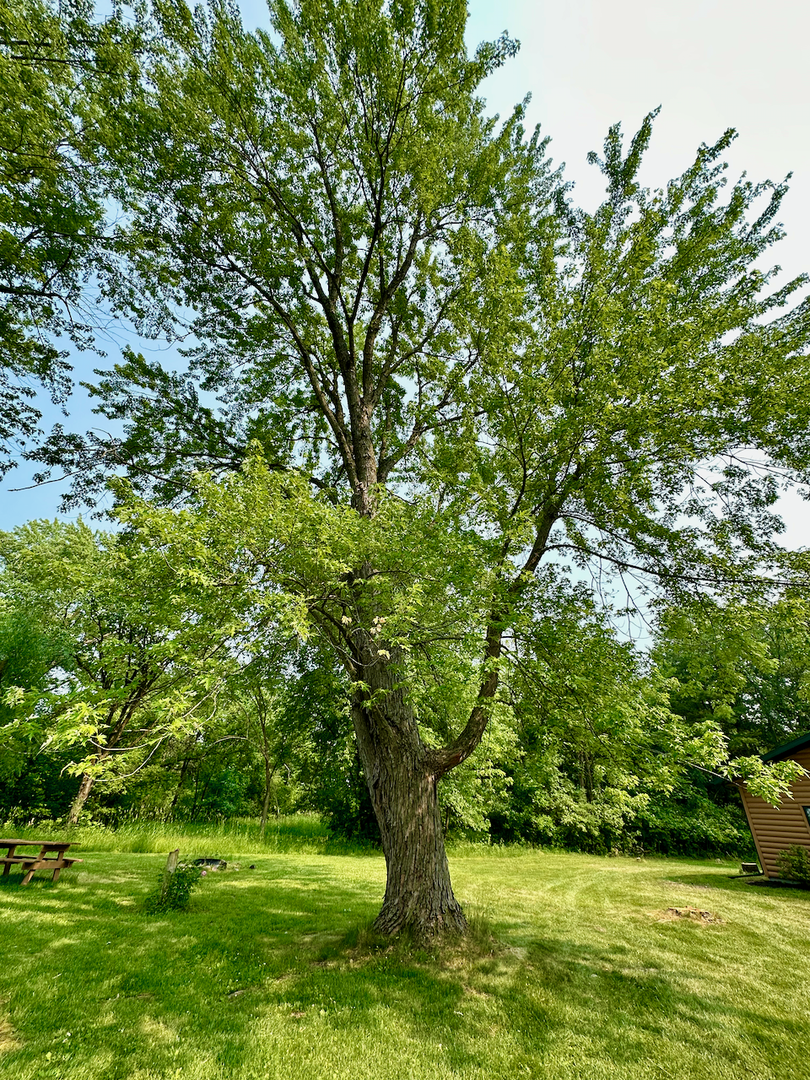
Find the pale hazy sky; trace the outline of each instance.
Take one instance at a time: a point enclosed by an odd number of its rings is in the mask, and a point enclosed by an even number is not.
[[[557,3],[523,0],[470,0],[469,46],[507,30],[522,43],[518,56],[487,81],[483,89],[491,111],[504,115],[529,92],[533,95],[527,122],[539,123],[552,140],[550,156],[567,164],[566,175],[577,183],[574,197],[588,209],[595,205],[600,189],[598,178],[585,162],[587,151],[600,148],[608,126],[619,120],[628,136],[636,130],[647,111],[662,105],[642,177],[649,186],[660,186],[690,164],[698,144],[715,140],[727,127],[735,127],[740,134],[729,155],[732,176],[747,170],[750,178],[780,180],[789,172],[795,173],[780,216],[788,234],[775,257],[791,276],[810,268],[810,66],[807,56],[810,22],[807,6],[795,0],[579,0]],[[26,478],[21,468],[12,472],[0,488],[0,528],[7,528],[35,516],[53,516],[59,500],[57,484],[36,492],[10,492]],[[792,546],[810,543],[810,507],[794,498],[783,505]],[[248,23],[262,21],[263,5],[255,0],[242,0]],[[76,360],[88,370],[99,363],[86,354]]]
[[[503,114],[528,91],[533,95],[528,120],[550,135],[552,157],[565,163],[585,206],[599,196],[599,183],[584,160],[589,149],[600,149],[607,128],[619,120],[625,132],[632,135],[647,112],[662,105],[642,179],[651,186],[659,186],[688,166],[700,142],[712,142],[731,126],[740,133],[728,156],[734,174],[746,171],[753,180],[781,180],[789,171],[795,174],[781,216],[789,234],[780,246],[780,264],[793,275],[810,268],[810,68],[808,57],[810,8],[797,0],[570,0],[566,3],[471,0],[468,33],[469,44],[499,35],[505,28],[522,43],[518,56],[490,79],[484,90],[491,108]]]

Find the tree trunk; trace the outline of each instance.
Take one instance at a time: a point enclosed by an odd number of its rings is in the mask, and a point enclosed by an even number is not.
[[[176,871],[180,853],[179,849],[175,849],[168,854],[167,862],[165,867],[161,885],[160,896],[161,901],[165,899],[168,891],[171,875]]]
[[[190,761],[190,757],[186,757],[183,761],[177,786],[168,811],[170,817],[173,818],[176,807],[183,785]]]
[[[392,667],[376,664],[373,676],[374,685],[356,693],[352,713],[361,761],[380,830],[387,871],[386,890],[383,905],[374,925],[376,930],[390,936],[408,929],[421,939],[434,938],[447,933],[463,933],[468,926],[462,910],[453,893],[445,849],[436,778],[427,765],[428,755],[419,737],[415,719],[401,689],[395,685]],[[370,708],[366,694],[385,689],[384,699]]]
[[[188,820],[194,822],[197,807],[200,778],[200,763],[198,760],[195,775],[195,779],[193,799],[192,805]]]
[[[447,860],[435,779],[421,769],[401,768],[384,782],[369,786],[381,833],[387,871],[386,889],[382,908],[373,926],[380,932],[391,936],[408,928],[420,938],[432,938],[448,933],[462,933],[468,928],[463,912],[453,893]]]
[[[69,824],[76,824],[83,809],[94,783],[94,777],[84,773],[81,780],[80,786],[71,806],[68,817]]]
[[[272,784],[275,768],[271,769],[267,758],[265,758],[265,786],[261,816],[261,834],[264,835],[269,814],[269,807],[272,791]]]
[[[271,764],[271,758],[269,742],[267,734],[266,702],[259,689],[255,695],[257,707],[257,712],[262,739],[262,753],[264,765],[265,779],[264,793],[261,817],[261,835],[264,836],[269,813],[269,808],[272,791],[273,778],[277,767],[277,763]],[[278,813],[278,806],[275,807]]]

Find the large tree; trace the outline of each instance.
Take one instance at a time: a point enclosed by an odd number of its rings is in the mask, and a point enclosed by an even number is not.
[[[126,466],[134,489],[168,503],[184,502],[200,468],[225,479],[200,482],[181,516],[138,508],[134,519],[160,544],[183,548],[185,570],[224,587],[252,589],[258,612],[320,636],[349,673],[354,731],[388,863],[388,881],[378,929],[430,933],[465,925],[449,881],[436,784],[477,748],[502,697],[504,664],[539,607],[553,606],[561,566],[614,568],[621,581],[674,594],[760,584],[780,561],[771,509],[782,477],[808,479],[808,307],[789,305],[801,282],[777,286],[763,259],[781,233],[775,221],[785,185],[728,183],[721,158],[734,133],[702,147],[683,175],[654,192],[639,186],[638,170],[652,131],[652,114],[626,148],[617,125],[592,161],[605,178],[606,199],[593,214],[575,209],[538,133],[525,135],[520,107],[505,121],[487,117],[478,85],[515,50],[508,37],[466,54],[464,0],[272,0],[269,29],[247,33],[231,5],[215,1],[193,12],[174,0],[139,15],[150,50],[125,100],[118,95],[104,160],[108,189],[122,203],[120,303],[172,334],[189,334],[189,369],[178,374],[131,354],[94,388],[103,413],[128,422],[123,439],[45,447],[42,458],[81,467],[86,496],[114,464]]]

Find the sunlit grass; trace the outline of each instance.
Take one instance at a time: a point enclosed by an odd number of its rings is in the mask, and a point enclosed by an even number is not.
[[[318,815],[302,813],[270,818],[263,832],[255,819],[231,819],[212,824],[191,824],[134,820],[122,823],[113,829],[102,825],[49,825],[44,830],[42,824],[24,825],[8,823],[0,826],[3,835],[22,839],[39,838],[46,832],[49,839],[65,838],[79,846],[97,851],[144,853],[165,852],[179,847],[187,855],[202,856],[211,854],[213,849],[224,844],[232,854],[264,852],[334,852],[356,850],[354,846],[330,836],[327,828]]]
[[[0,967],[0,1074],[14,1080],[97,1080],[365,1078],[485,1078],[737,1080],[807,1080],[807,1047],[810,1036],[810,893],[756,889],[731,878],[735,865],[666,859],[643,861],[529,852],[507,859],[486,851],[451,858],[454,883],[477,927],[473,940],[435,954],[409,943],[382,943],[369,929],[385,888],[382,857],[255,851],[245,858],[238,839],[207,833],[198,850],[240,866],[203,879],[188,912],[149,918],[140,909],[166,854],[83,850],[84,861],[54,886],[44,877],[23,888],[15,874],[0,885],[5,961]],[[720,921],[704,924],[666,914],[672,907],[705,909]]]

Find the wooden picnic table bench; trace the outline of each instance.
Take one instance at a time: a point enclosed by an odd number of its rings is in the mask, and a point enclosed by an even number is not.
[[[3,866],[3,876],[8,875],[12,866],[20,865],[23,871],[22,885],[28,884],[37,870],[44,869],[53,871],[52,881],[57,882],[62,868],[69,868],[73,863],[83,861],[77,858],[68,858],[64,855],[71,846],[70,842],[58,842],[34,840],[8,839],[0,839],[0,850],[6,848],[6,856],[0,856],[0,862]],[[39,848],[39,853],[17,854],[17,847]]]

